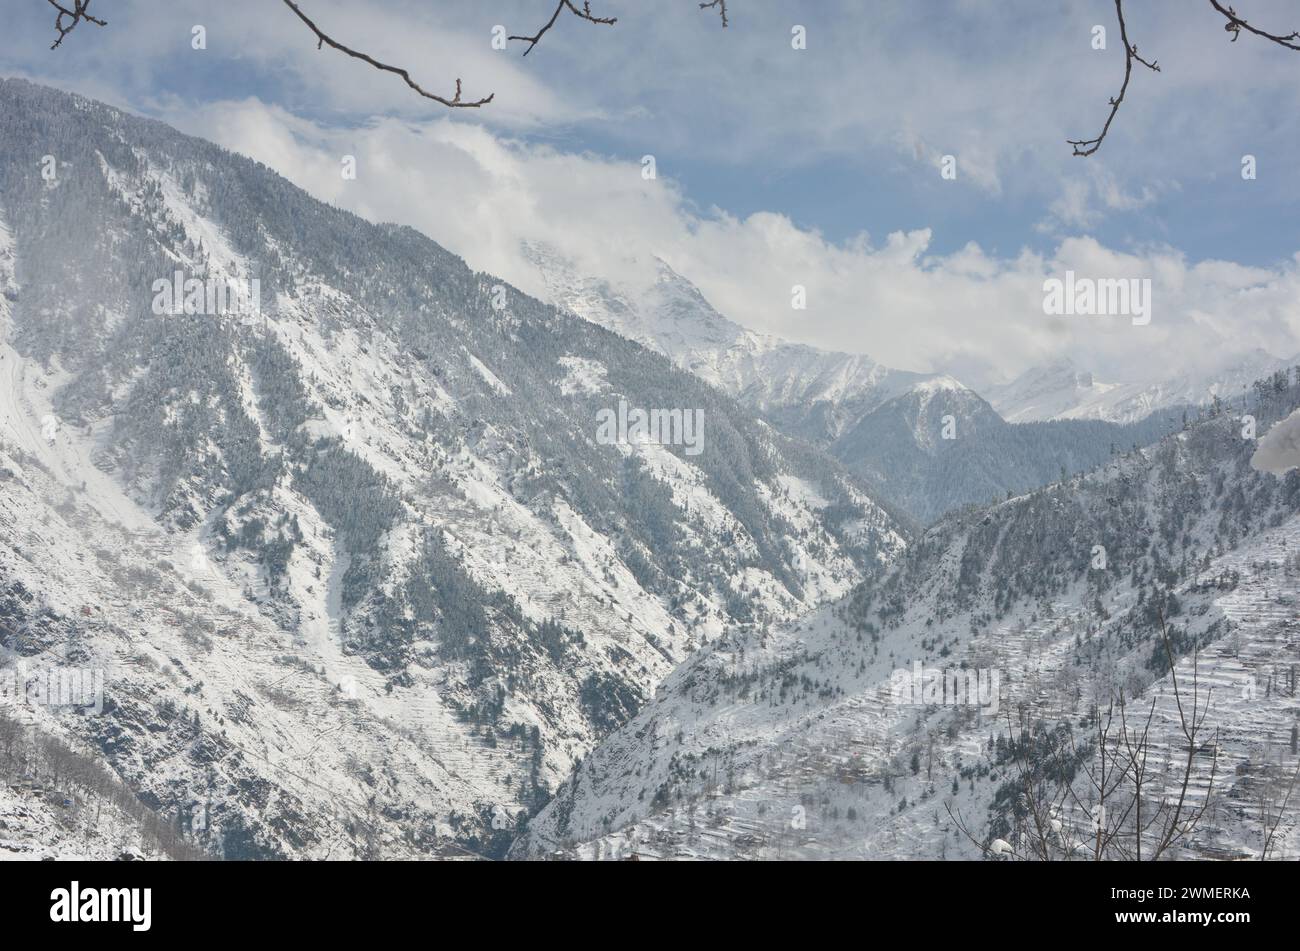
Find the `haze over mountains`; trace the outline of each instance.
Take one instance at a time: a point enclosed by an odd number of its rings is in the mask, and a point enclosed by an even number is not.
[[[946,373],[925,374],[888,368],[861,354],[834,353],[750,331],[716,311],[697,288],[660,258],[653,261],[655,279],[646,286],[581,276],[557,250],[530,244],[526,250],[555,304],[639,342],[737,398],[787,434],[828,451],[876,489],[883,498],[923,524],[951,510],[1020,493],[1101,464],[1117,450],[1149,444],[1182,423],[1184,411],[1242,395],[1252,382],[1295,363],[1262,354],[1209,374],[1188,374],[1162,383],[1102,384],[1067,362],[1028,371],[1013,382],[987,390],[987,400]],[[944,419],[954,422],[944,439]]]
[[[1296,365],[1299,359],[1280,359],[1258,350],[1243,359],[1226,361],[1212,374],[1186,372],[1152,383],[1124,383],[1102,382],[1092,372],[1078,368],[1069,360],[1029,370],[1009,383],[989,389],[986,394],[992,406],[1010,423],[1059,419],[1094,419],[1128,423],[1137,422],[1156,411],[1182,406],[1203,406],[1218,398],[1223,401],[1241,398],[1255,381]]]
[[[697,375],[748,405],[781,421],[790,432],[822,445],[833,441],[860,415],[929,376],[886,368],[866,356],[828,352],[748,330],[717,312],[696,287],[660,259],[653,259],[655,278],[648,287],[614,286],[607,280],[582,276],[556,250],[531,244],[524,250],[538,270],[554,303],[667,356],[678,366]]]

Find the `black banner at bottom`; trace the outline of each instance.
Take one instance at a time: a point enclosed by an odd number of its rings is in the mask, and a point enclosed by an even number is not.
[[[994,933],[1038,925],[1077,935],[1134,932],[1182,941],[1199,934],[1221,942],[1259,926],[1279,928],[1295,918],[1287,903],[1296,886],[1294,863],[1039,864],[987,862],[964,863],[684,864],[617,863],[621,868],[556,863],[48,863],[0,863],[0,894],[10,935],[31,931],[74,932],[77,938],[105,932],[129,940],[186,936],[328,938],[335,941],[398,928],[427,929],[431,920],[468,927],[479,921],[497,938],[514,933],[536,938],[541,928],[621,927],[648,918],[660,928],[678,929],[689,919],[693,938],[702,927],[730,938],[769,934],[774,916],[801,915],[810,924],[853,918],[857,929],[922,929],[932,935]]]

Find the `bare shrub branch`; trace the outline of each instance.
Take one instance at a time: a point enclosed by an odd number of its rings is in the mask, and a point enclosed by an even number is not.
[[[1028,708],[1023,708],[1019,725],[1007,713],[1008,761],[1020,773],[1006,785],[1015,792],[1008,835],[1016,845],[1015,850],[993,849],[967,826],[962,817],[949,811],[958,828],[985,853],[1015,860],[1043,861],[1068,860],[1085,856],[1092,860],[1157,861],[1189,840],[1210,808],[1218,781],[1219,734],[1206,729],[1213,689],[1201,686],[1198,649],[1192,650],[1190,683],[1175,670],[1177,660],[1163,608],[1158,608],[1159,634],[1170,669],[1169,681],[1177,711],[1176,729],[1181,735],[1167,753],[1151,732],[1158,700],[1154,697],[1133,715],[1124,689],[1112,689],[1105,707],[1094,703],[1087,719],[1096,732],[1090,744],[1080,747],[1071,729],[1051,731],[1027,718]],[[1287,811],[1300,768],[1280,798],[1275,817],[1272,808],[1263,811],[1266,856]],[[1193,789],[1197,763],[1208,759],[1208,779],[1204,781],[1204,798],[1197,806],[1192,802],[1201,795]],[[1070,805],[1091,818],[1091,830],[1086,832],[1070,820],[1066,810]]]

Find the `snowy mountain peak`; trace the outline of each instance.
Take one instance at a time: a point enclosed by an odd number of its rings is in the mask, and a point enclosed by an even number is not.
[[[1079,368],[1070,360],[1060,360],[1042,367],[1031,368],[1009,383],[989,388],[986,394],[991,404],[1008,422],[1026,422],[1058,419],[1094,419],[1128,423],[1135,422],[1156,412],[1182,406],[1204,406],[1216,399],[1239,397],[1254,381],[1295,364],[1295,360],[1279,359],[1259,349],[1246,354],[1221,360],[1217,366],[1205,371],[1183,371],[1171,377],[1147,382],[1105,382],[1091,371]]]
[[[655,257],[655,279],[639,287],[630,282],[616,286],[605,280],[585,277],[557,250],[528,243],[523,251],[540,272],[552,303],[668,356],[674,363],[765,414],[792,435],[827,443],[872,407],[904,391],[926,375],[886,368],[866,355],[830,352],[747,329],[718,312],[694,284],[662,259]]]
[[[918,393],[929,397],[941,392],[960,393],[974,393],[969,388],[951,376],[945,374],[941,374],[930,378],[919,381],[911,388],[911,392]]]

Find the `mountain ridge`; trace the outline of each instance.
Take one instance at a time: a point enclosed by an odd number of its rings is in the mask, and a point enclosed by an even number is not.
[[[1261,858],[1259,823],[1250,803],[1284,792],[1295,768],[1285,751],[1300,713],[1300,699],[1273,673],[1300,662],[1295,606],[1300,581],[1300,469],[1278,478],[1251,469],[1255,441],[1242,438],[1239,418],[1217,409],[1155,445],[1125,453],[1099,469],[983,509],[951,514],[923,532],[883,578],[798,621],[728,634],[680,666],[629,724],[607,737],[517,840],[511,857],[575,859],[997,859],[996,840],[1012,843],[1018,857],[1088,858],[1098,803],[1078,766],[1098,756],[1089,740],[1118,688],[1151,720],[1148,794],[1153,804],[1182,794],[1182,718],[1198,682],[1206,741],[1192,756],[1185,796],[1194,807],[1217,794],[1215,817],[1178,840],[1172,858]],[[978,701],[940,692],[920,702],[894,686],[920,668],[959,677],[977,671],[1001,685]],[[1274,378],[1256,390],[1249,408],[1265,428],[1300,406],[1300,380]],[[1056,832],[1040,847],[1024,797],[1023,773],[1049,790],[1077,775],[1076,795],[1050,791]],[[1299,823],[1290,816],[1276,828],[1272,855],[1293,857]],[[1117,787],[1113,807],[1112,824],[1130,815]],[[1182,694],[1175,689],[1165,644],[1170,645]]]
[[[374,224],[316,201],[258,163],[100,104],[17,80],[0,80],[0,215],[8,236],[0,314],[6,413],[0,421],[0,615],[7,643],[34,664],[89,663],[108,673],[103,716],[36,710],[39,729],[98,749],[112,769],[160,813],[183,817],[195,801],[213,804],[196,845],[227,857],[496,855],[595,739],[627,718],[680,659],[732,623],[802,613],[890,560],[906,539],[836,462],[794,444],[730,400],[641,346],[529,298],[409,228]],[[599,443],[597,413],[622,399],[639,408],[700,411],[707,441],[698,457],[677,444]],[[156,284],[180,271],[188,281],[258,282],[261,313],[160,313]],[[57,177],[42,179],[42,155],[57,155]]]

